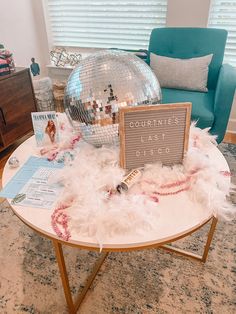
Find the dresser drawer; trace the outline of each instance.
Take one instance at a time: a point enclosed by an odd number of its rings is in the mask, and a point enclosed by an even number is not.
[[[10,75],[5,78],[0,80],[0,129],[2,140],[4,147],[9,145],[26,134],[32,129],[31,114],[32,111],[36,111],[35,100],[29,70],[25,69],[13,75]]]

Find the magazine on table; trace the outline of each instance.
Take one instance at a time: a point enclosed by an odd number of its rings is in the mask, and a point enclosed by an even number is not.
[[[56,203],[58,198],[64,187],[60,184],[51,182],[51,178],[57,175],[58,171],[63,168],[64,164],[62,163],[51,162],[44,158],[39,158],[34,156],[30,156],[29,158],[16,173],[0,192],[0,197],[12,199],[12,204],[36,208],[52,209]]]
[[[33,112],[31,113],[34,132],[37,146],[47,146],[55,144],[59,142],[59,131],[56,112],[54,111],[48,111],[46,112]]]

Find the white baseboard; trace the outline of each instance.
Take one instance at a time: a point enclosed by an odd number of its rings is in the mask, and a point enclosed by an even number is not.
[[[236,119],[229,119],[228,125],[227,128],[227,132],[230,133],[236,133]]]

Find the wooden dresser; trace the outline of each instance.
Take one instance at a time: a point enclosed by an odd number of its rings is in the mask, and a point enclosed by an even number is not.
[[[0,151],[4,149],[17,140],[28,133],[32,130],[31,112],[36,111],[36,101],[34,95],[30,72],[29,69],[21,69],[16,70],[15,72],[9,75],[0,76]]]

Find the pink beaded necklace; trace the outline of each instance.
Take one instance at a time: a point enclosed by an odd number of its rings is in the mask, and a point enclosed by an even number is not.
[[[53,229],[58,236],[58,237],[64,239],[62,240],[68,241],[71,236],[68,226],[69,216],[64,212],[63,212],[68,206],[61,204],[60,206],[55,209],[51,217],[51,224]]]

